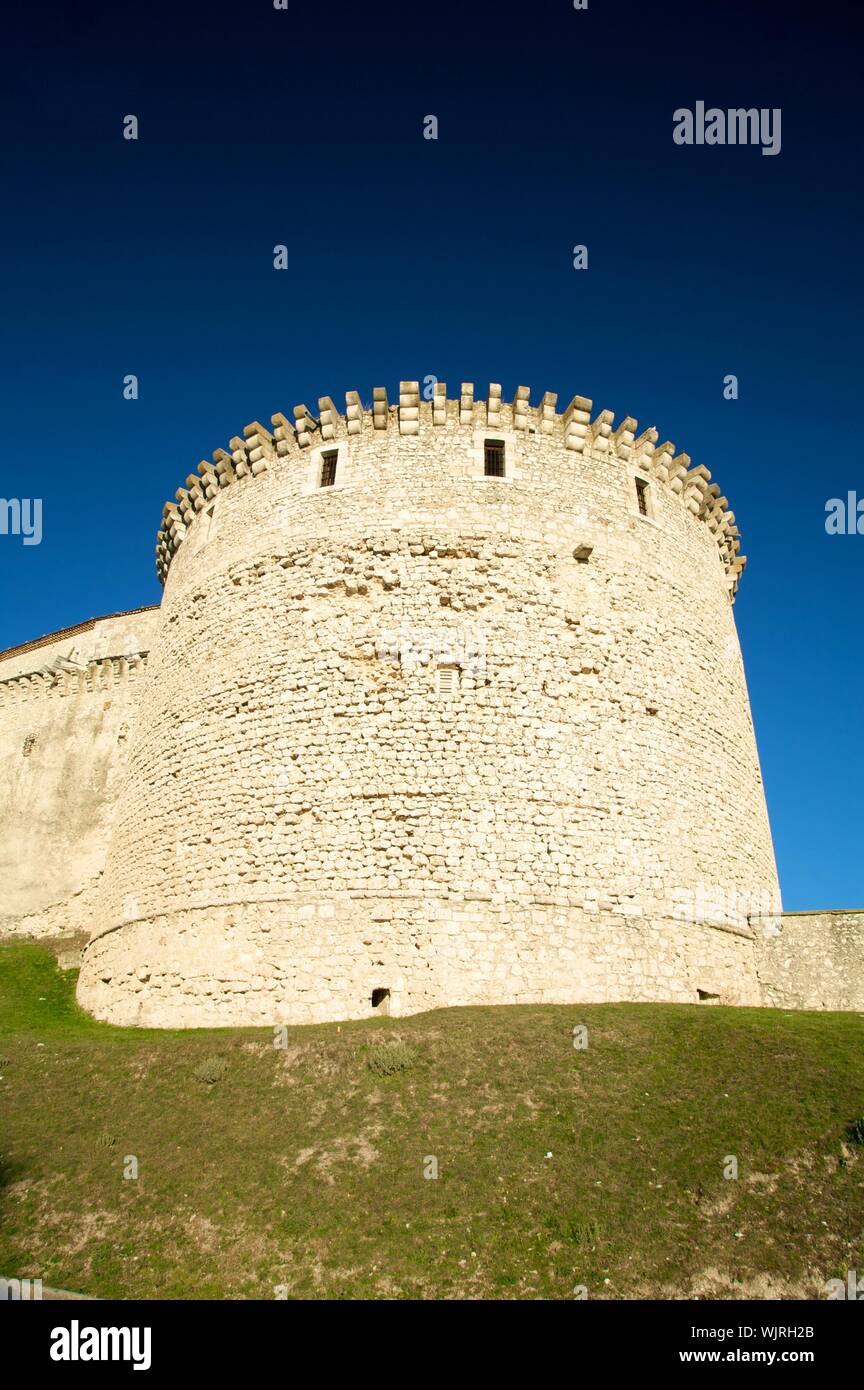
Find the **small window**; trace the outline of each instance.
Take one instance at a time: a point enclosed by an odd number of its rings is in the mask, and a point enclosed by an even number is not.
[[[454,666],[442,666],[438,668],[437,677],[437,687],[439,696],[448,696],[455,695],[458,690],[458,669]]]
[[[648,491],[649,485],[646,479],[636,477],[635,481],[637,505],[639,514],[645,516],[649,516],[648,505]]]
[[[371,997],[371,1006],[374,1011],[381,1014],[389,1014],[390,1002],[390,989],[381,987],[373,989]]]
[[[338,453],[337,449],[325,452],[321,454],[321,475],[320,484],[321,488],[334,486],[335,481]]]
[[[487,439],[484,444],[484,468],[485,476],[494,477],[505,477],[505,446],[503,441]]]

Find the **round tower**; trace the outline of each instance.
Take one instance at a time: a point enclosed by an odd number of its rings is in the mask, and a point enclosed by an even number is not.
[[[197,469],[165,509],[156,558],[165,589],[113,831],[93,936],[85,952],[78,999],[101,1019],[167,1027],[326,1021],[463,1004],[637,1000],[760,1002],[749,916],[779,906],[775,864],[732,602],[744,562],[734,516],[707,471],[628,417],[619,424],[577,395],[561,414],[550,392],[535,406],[524,386],[506,403],[495,385],[479,400],[468,383],[450,400],[442,383],[427,402],[414,382],[402,382],[397,406],[377,387],[370,406],[350,391],[342,414],[329,397],[246,431]]]

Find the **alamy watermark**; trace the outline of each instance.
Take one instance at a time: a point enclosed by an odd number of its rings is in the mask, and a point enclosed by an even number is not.
[[[379,659],[410,669],[428,665],[433,659],[436,663],[459,666],[466,674],[480,674],[486,671],[486,633],[482,628],[469,627],[452,630],[437,630],[421,627],[404,626],[382,631],[376,635],[376,653]]]
[[[52,1329],[49,1356],[54,1361],[115,1361],[131,1362],[134,1370],[148,1370],[151,1364],[151,1327],[82,1326],[77,1319],[72,1319],[69,1327],[59,1326]]]
[[[859,498],[855,491],[849,491],[845,499],[837,498],[829,499],[825,505],[826,514],[825,529],[829,535],[864,535],[864,497]]]
[[[0,535],[16,535],[22,537],[24,545],[37,545],[41,543],[42,535],[42,499],[6,499],[0,498]]]
[[[699,882],[696,886],[673,890],[673,915],[675,920],[721,926],[744,926],[750,917],[758,917],[763,930],[779,927],[783,908],[778,890],[770,887],[748,890]]]
[[[680,145],[762,145],[762,156],[779,154],[781,149],[781,108],[723,109],[706,107],[704,101],[696,101],[694,110],[679,108],[673,114],[673,141]]]
[[[857,1272],[853,1270],[847,1270],[845,1282],[842,1278],[834,1278],[826,1281],[824,1288],[829,1301],[847,1300],[852,1301],[864,1301],[864,1276],[858,1277]]]
[[[10,1278],[0,1277],[0,1301],[42,1301],[42,1278]]]

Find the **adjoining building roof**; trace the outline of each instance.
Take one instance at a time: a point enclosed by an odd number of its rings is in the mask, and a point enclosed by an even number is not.
[[[0,660],[21,653],[39,648],[56,640],[81,633],[92,629],[99,623],[115,618],[119,618],[152,611],[158,609],[159,604],[152,604],[130,610],[124,610],[90,618],[78,623],[55,631],[23,643],[17,644],[5,649],[0,649]]]

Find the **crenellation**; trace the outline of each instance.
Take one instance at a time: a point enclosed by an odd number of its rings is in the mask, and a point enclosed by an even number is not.
[[[502,391],[501,384],[489,384],[487,400],[486,420],[487,428],[497,430],[502,428],[501,412],[502,408]]]
[[[420,412],[419,381],[404,381],[400,383],[398,417],[399,415],[399,432],[403,435],[415,435],[419,433],[420,427]]]
[[[80,668],[60,660],[45,668],[7,677],[0,677],[0,700],[23,696],[37,696],[49,691],[63,696],[86,689],[91,692],[107,685],[112,685],[134,676],[140,667],[146,666],[147,651],[95,658]]]
[[[652,458],[652,473],[662,482],[668,484],[671,489],[673,472],[677,472],[677,467],[673,470],[673,461],[676,447],[671,441],[664,441],[661,445],[656,445]]]
[[[638,467],[643,467],[656,476],[657,472],[655,465],[655,454],[659,434],[656,428],[650,427],[642,432],[642,434],[635,438],[632,445],[631,462]],[[637,426],[634,421],[634,431]]]
[[[685,504],[692,513],[698,517],[704,516],[704,511],[706,504],[709,499],[708,486],[701,469],[690,469],[683,478],[681,497]]]
[[[357,391],[348,391],[345,396],[346,404],[346,428],[348,436],[362,433],[363,415],[363,409],[361,399]]]
[[[189,474],[185,481],[185,494],[193,511],[197,512],[204,506],[205,502],[204,495],[202,490],[199,476],[196,474]]]
[[[574,396],[564,413],[563,419],[564,443],[566,449],[582,453],[589,441],[590,414],[593,404],[592,400],[578,396]]]
[[[540,432],[547,435],[553,433],[555,429],[556,417],[557,393],[546,391],[542,397],[538,411],[538,423]]]
[[[586,441],[587,447],[591,448],[596,454],[605,454],[608,449],[614,417],[614,412],[607,410],[601,410],[595,420],[589,424]]]
[[[344,423],[342,416],[329,396],[321,396],[318,401],[321,436],[324,441],[331,441],[341,436]]]
[[[635,431],[638,427],[638,422],[631,417],[626,417],[611,435],[614,447],[614,451],[618,457],[625,461],[630,461],[633,457],[634,449]]]
[[[293,426],[284,414],[276,411],[271,417],[276,455],[280,458],[297,452],[297,444],[295,431]]]
[[[156,548],[157,571],[163,581],[195,515],[224,489],[246,474],[257,475],[309,447],[316,437],[324,442],[363,434],[366,425],[373,431],[387,431],[392,412],[402,435],[418,435],[427,428],[439,428],[449,422],[476,427],[474,385],[465,381],[459,397],[449,403],[444,382],[434,382],[431,403],[419,399],[419,381],[400,381],[399,405],[390,408],[384,386],[376,386],[370,415],[356,392],[346,392],[346,413],[343,417],[328,396],[319,397],[319,419],[302,404],[294,408],[294,426],[281,414],[272,415],[273,434],[256,420],[244,429],[244,439],[232,438],[231,453],[214,449],[214,463],[199,463],[200,478],[190,474],[185,489],[177,489],[175,514],[164,513]],[[485,425],[492,430],[512,430],[516,436],[549,435],[560,437],[565,449],[598,457],[609,456],[637,468],[643,468],[682,499],[688,513],[705,520],[727,568],[729,563],[729,538],[719,522],[713,500],[721,493],[715,484],[709,496],[699,484],[701,479],[711,482],[705,467],[692,468],[687,453],[675,454],[675,446],[668,441],[657,445],[658,433],[651,427],[636,438],[637,421],[627,415],[613,431],[614,414],[604,409],[591,421],[592,401],[575,395],[561,417],[556,415],[557,393],[546,392],[538,407],[532,407],[529,386],[518,386],[511,404],[502,402],[500,385],[493,381],[485,400]]]
[[[225,450],[217,449],[211,454],[212,465],[221,491],[235,483],[237,475],[232,457]]]
[[[276,452],[274,435],[256,420],[244,427],[245,452],[251,468],[254,474],[256,464],[262,463],[266,467],[267,463],[272,462],[278,457]]]
[[[671,491],[679,496],[683,493],[691,460],[689,455],[683,452],[669,457],[666,465],[668,481]],[[669,445],[670,453],[674,454],[675,445]]]
[[[238,436],[234,436],[229,439],[229,447],[236,475],[241,478],[252,471],[245,438]]]
[[[217,496],[220,489],[220,481],[214,465],[205,459],[198,463],[198,470],[205,497],[208,501],[212,500]]]
[[[302,449],[310,447],[313,441],[314,435],[318,428],[318,422],[309,411],[307,406],[301,403],[293,407],[293,413],[295,420],[295,429],[298,446]]]
[[[373,393],[373,426],[375,430],[387,430],[389,423],[389,407],[386,389],[382,387],[375,387]]]
[[[530,404],[530,391],[528,387],[518,386],[512,404],[513,427],[515,431],[524,431],[528,430],[531,417]]]

